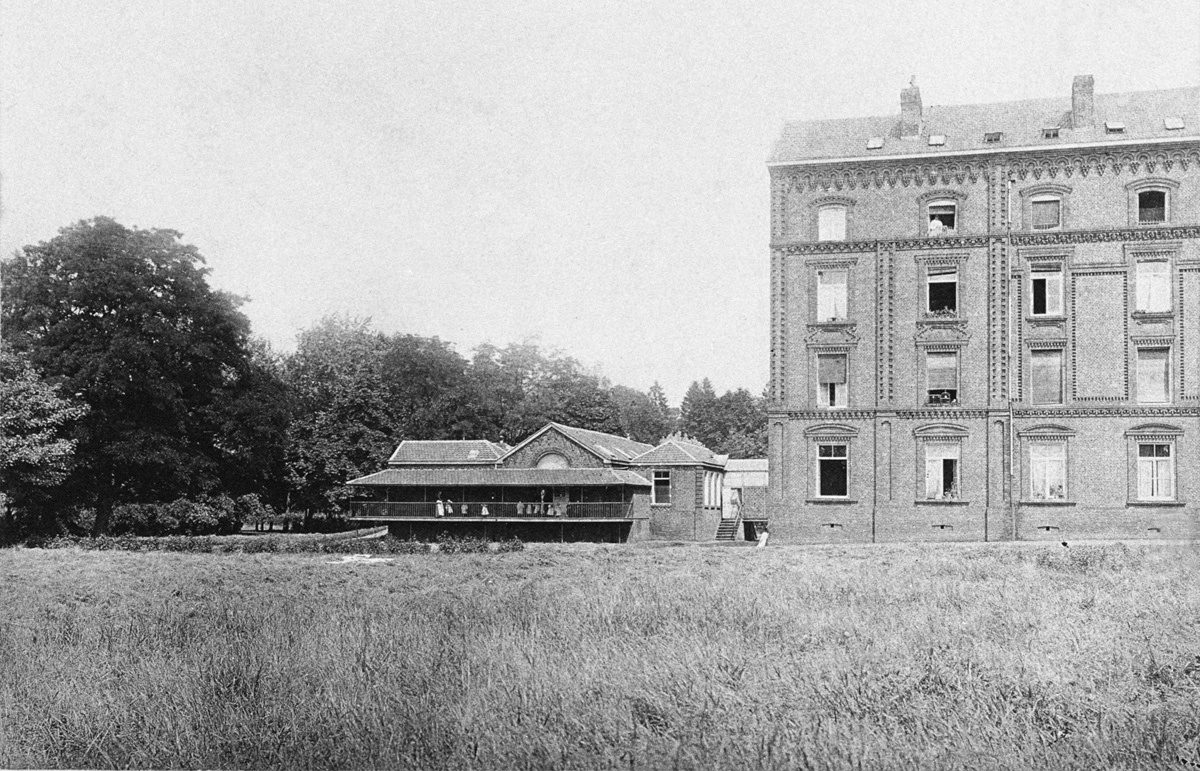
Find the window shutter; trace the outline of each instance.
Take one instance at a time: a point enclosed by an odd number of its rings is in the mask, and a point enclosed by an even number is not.
[[[1032,224],[1035,229],[1041,229],[1057,227],[1060,222],[1060,202],[1056,200],[1051,200],[1047,201],[1036,201],[1032,202]]]
[[[837,384],[842,384],[846,382],[846,357],[842,355],[822,355],[818,357],[819,381],[822,384],[832,383]]]
[[[957,390],[957,355],[952,353],[946,354],[929,353],[927,357],[927,372],[928,390]]]

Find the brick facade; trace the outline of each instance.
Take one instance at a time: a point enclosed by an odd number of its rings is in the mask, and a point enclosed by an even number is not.
[[[947,117],[925,116],[918,136],[907,138],[878,129],[885,119],[862,119],[862,147],[877,133],[883,135],[879,159],[862,150],[823,153],[819,126],[803,124],[782,139],[772,163],[771,361],[768,512],[774,537],[797,541],[986,540],[1109,537],[1191,538],[1197,535],[1200,449],[1200,88],[1179,91],[1087,99],[1088,110],[1047,100],[1040,118],[1030,103],[953,108]],[[986,147],[989,114],[1027,116],[1029,125],[1005,125],[1003,146]],[[821,240],[819,212],[827,206],[845,212],[845,237]],[[822,306],[825,281],[845,282],[845,300]],[[970,148],[938,150],[936,131],[950,147],[957,131],[974,136]],[[953,282],[954,309],[932,310],[945,282]],[[954,213],[953,227],[938,234],[933,214],[939,205]],[[829,384],[845,389],[844,402],[831,406]],[[1164,121],[1183,117],[1183,130],[1164,128]],[[1061,137],[1047,138],[1046,127],[1062,125]],[[846,362],[822,371],[831,357]],[[1161,220],[1153,205],[1165,198]]]

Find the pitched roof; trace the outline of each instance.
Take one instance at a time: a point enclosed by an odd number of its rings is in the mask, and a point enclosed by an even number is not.
[[[680,464],[693,465],[699,463],[714,465],[723,465],[727,456],[721,456],[717,455],[702,445],[677,438],[670,437],[652,449],[638,456],[633,462],[637,465],[669,465]]]
[[[1095,94],[1094,98],[1094,119],[1091,127],[1071,128],[1071,95],[1056,98],[973,105],[929,106],[923,112],[920,137],[900,138],[899,115],[791,122],[786,123],[768,162],[777,163],[865,156],[932,155],[956,151],[992,151],[1014,147],[1048,149],[1064,144],[1117,142],[1138,139],[1200,138],[1200,86],[1119,94]],[[1124,133],[1106,133],[1105,121],[1124,123]],[[1042,129],[1059,126],[1058,139],[1043,139]],[[873,137],[884,138],[882,148],[867,150],[867,140]],[[1182,118],[1183,129],[1166,129],[1166,119]],[[944,135],[944,145],[929,146],[929,136]],[[983,136],[990,132],[1000,132],[999,141],[988,143]]]
[[[653,447],[650,445],[619,436],[591,430],[573,427],[551,422],[505,452],[505,455],[511,454],[549,430],[557,430],[603,460],[625,462]]]
[[[760,459],[731,459],[727,461],[725,468],[726,472],[768,472],[768,460],[764,458]]]
[[[476,464],[493,463],[507,451],[507,447],[485,440],[406,440],[401,442],[388,461],[389,465],[464,463]]]
[[[474,467],[444,468],[412,466],[391,468],[349,481],[347,485],[412,486],[437,486],[450,487],[473,486],[584,486],[617,485],[650,486],[646,479],[633,471],[604,468],[579,468],[557,469]]]

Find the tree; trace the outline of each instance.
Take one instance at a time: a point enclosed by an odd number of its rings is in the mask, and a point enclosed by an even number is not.
[[[73,504],[96,509],[95,532],[104,533],[113,507],[118,503],[160,501],[206,493],[218,487],[222,460],[215,422],[217,393],[236,382],[246,360],[249,323],[238,310],[239,299],[209,287],[199,250],[183,243],[177,231],[129,229],[109,218],[101,217],[63,228],[55,239],[22,249],[3,263],[6,280],[3,325],[14,349],[27,353],[34,366],[69,393],[77,394],[90,408],[71,433],[76,443],[76,460],[63,484],[62,494]]]
[[[713,416],[712,443],[709,447],[716,452],[738,458],[765,457],[767,449],[767,421],[763,401],[743,388],[735,391],[728,391],[715,401]]]
[[[711,448],[720,440],[720,429],[717,423],[717,397],[709,378],[699,382],[693,381],[686,392],[680,408],[679,429],[683,434],[690,436]]]
[[[381,360],[381,373],[395,427],[402,438],[425,439],[440,439],[455,438],[455,417],[459,412],[459,403],[464,397],[467,362],[449,344],[437,338],[426,338],[414,335],[396,335],[386,339]]]
[[[611,392],[619,410],[622,433],[631,439],[650,444],[657,444],[662,438],[670,433],[670,423],[667,416],[664,396],[661,406],[656,399],[647,394],[626,386],[618,385],[612,387]],[[661,387],[657,395],[662,396]],[[651,390],[658,387],[656,383]]]
[[[86,413],[87,408],[59,396],[59,388],[43,381],[26,361],[11,353],[0,351],[0,490],[15,507],[26,513],[38,513],[42,507],[38,505],[54,487],[66,479],[75,448],[75,441],[69,438],[68,433],[73,424]]]

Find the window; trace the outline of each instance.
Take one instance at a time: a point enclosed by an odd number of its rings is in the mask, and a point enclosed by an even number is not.
[[[926,352],[927,404],[934,405],[947,405],[956,403],[958,396],[958,352]]]
[[[721,499],[721,480],[720,476],[717,472],[709,471],[704,471],[704,492],[703,505],[706,507],[719,507]]]
[[[1125,125],[1123,122],[1113,121],[1106,121],[1105,126],[1107,134],[1121,134],[1125,133]]]
[[[928,138],[928,146],[941,146],[945,145],[946,139],[946,135],[930,135]]]
[[[1044,127],[1042,130],[1042,139],[1057,139],[1060,135],[1060,127]]]
[[[1166,222],[1166,192],[1162,190],[1146,190],[1137,193],[1138,219],[1138,224],[1158,224]]]
[[[1043,315],[1057,316],[1062,315],[1063,277],[1060,269],[1052,270],[1035,270],[1031,275],[1032,315],[1038,316]]]
[[[986,132],[984,135],[984,139],[985,143],[997,143],[1001,141],[1002,136],[1002,132]]]
[[[1030,465],[1031,495],[1033,500],[1066,500],[1066,442],[1045,442],[1030,444]]]
[[[668,470],[655,470],[653,473],[653,481],[651,503],[653,505],[669,505],[671,502],[671,472]]]
[[[956,267],[929,267],[927,275],[927,311],[930,316],[939,317],[954,317],[957,313],[958,278],[958,271]]]
[[[842,205],[828,205],[821,207],[818,211],[818,241],[846,241],[847,208]]]
[[[958,499],[959,495],[959,472],[960,444],[956,443],[926,443],[925,448],[925,499],[932,500]]]
[[[564,469],[570,466],[568,459],[562,454],[552,452],[541,456],[536,463],[536,467],[542,469]]]
[[[844,269],[818,270],[817,313],[817,322],[844,320],[847,318],[847,293],[848,271]]]
[[[1137,311],[1150,313],[1161,312],[1170,312],[1171,304],[1169,284],[1169,263],[1162,261],[1137,262],[1136,275],[1136,296],[1135,307]]]
[[[884,143],[884,137],[870,137],[867,142],[867,149],[879,149],[883,147]]]
[[[1167,130],[1180,130],[1184,128],[1184,120],[1180,117],[1168,117],[1164,119],[1164,128]]]
[[[1174,467],[1171,444],[1157,443],[1139,443],[1137,460],[1138,496],[1139,500],[1169,500],[1174,498]]]
[[[933,236],[954,232],[956,227],[957,202],[949,200],[939,200],[931,202],[928,206],[928,235]]]
[[[1036,350],[1031,353],[1031,384],[1032,400],[1034,404],[1063,404],[1063,356],[1061,350]]]
[[[1060,198],[1053,196],[1039,196],[1031,199],[1031,214],[1032,226],[1034,230],[1046,230],[1059,228],[1061,224],[1062,204]]]
[[[818,376],[820,392],[820,403],[821,407],[838,408],[847,407],[847,356],[843,354],[818,354]]]
[[[1169,401],[1169,348],[1143,348],[1137,350],[1137,402],[1142,403],[1165,403]]]
[[[847,446],[843,444],[819,444],[818,449],[818,497],[848,497],[848,459]]]

